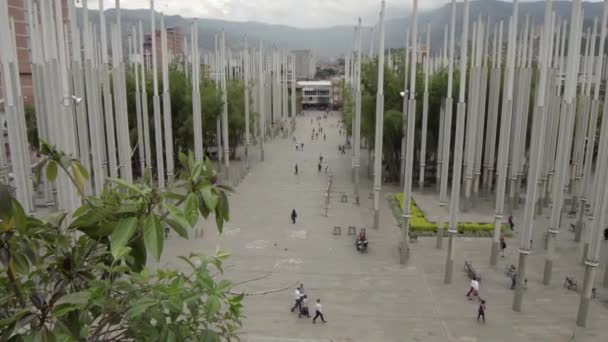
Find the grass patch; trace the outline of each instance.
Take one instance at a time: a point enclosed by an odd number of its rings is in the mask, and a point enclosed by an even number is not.
[[[438,225],[437,223],[428,221],[413,199],[412,198],[410,208],[410,231],[422,235],[429,235],[436,234]],[[494,223],[459,222],[457,226],[458,231],[460,234],[476,236],[492,236],[494,229]],[[403,193],[399,193],[394,196],[395,201],[398,206],[399,216],[402,212],[404,203]],[[509,235],[505,224],[501,225],[502,234]],[[444,223],[444,229],[448,230],[448,223]]]

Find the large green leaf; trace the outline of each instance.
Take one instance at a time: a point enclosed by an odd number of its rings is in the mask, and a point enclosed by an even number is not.
[[[57,176],[57,165],[55,161],[54,160],[50,160],[47,164],[46,171],[46,175],[48,180],[51,182],[55,181],[55,180]]]
[[[136,318],[145,312],[151,307],[157,304],[157,302],[155,299],[148,297],[143,297],[135,301],[135,302],[131,308],[129,308],[126,314],[127,318],[131,319]]]
[[[91,297],[91,293],[88,291],[79,291],[81,292],[76,292],[68,294],[63,296],[57,300],[56,305],[66,304],[81,305],[86,305]]]
[[[13,216],[14,217],[17,230],[22,233],[26,233],[25,232],[27,228],[27,217],[21,205],[16,199],[12,198],[11,198],[10,202],[11,204]]]
[[[106,178],[110,181],[116,184],[125,189],[127,189],[138,194],[143,196],[144,194],[141,189],[140,189],[136,186],[120,179],[112,178]]]
[[[191,226],[193,226],[196,224],[198,217],[198,205],[199,203],[197,195],[194,193],[190,193],[187,197],[185,203],[184,210],[186,218]]]
[[[153,214],[148,215],[144,221],[144,225],[143,236],[146,248],[157,260],[159,260],[163,250],[164,238],[162,226],[160,220]]]
[[[185,239],[189,239],[188,232],[184,227],[183,225],[174,220],[169,217],[165,219],[165,220],[170,227],[180,236]]]
[[[208,317],[211,318],[215,316],[219,310],[221,306],[219,299],[216,295],[210,295],[207,299],[205,306],[206,312]]]
[[[115,259],[120,247],[126,246],[130,239],[134,234],[136,230],[137,226],[137,218],[133,217],[129,217],[124,219],[120,221],[112,233],[110,237],[111,247],[111,252]]]
[[[219,199],[218,195],[214,192],[212,187],[211,186],[207,186],[202,189],[201,188],[201,192],[203,199],[205,205],[210,212],[214,212],[219,201]]]
[[[190,228],[190,224],[186,218],[185,214],[183,210],[174,206],[170,204],[164,204],[164,207],[169,211],[169,215],[167,216],[166,221],[179,235],[186,239],[188,238],[187,228]]]
[[[223,191],[219,191],[219,196],[218,209],[221,213],[221,214],[225,221],[229,221],[230,217],[229,212],[229,204],[227,196],[225,192]]]
[[[202,342],[220,342],[221,340],[219,335],[215,332],[211,330],[206,330],[202,333],[201,338]]]
[[[135,272],[141,272],[145,266],[147,258],[146,246],[144,242],[143,237],[139,237],[132,241],[128,246],[131,250],[128,257],[126,258],[127,264],[130,269]]]

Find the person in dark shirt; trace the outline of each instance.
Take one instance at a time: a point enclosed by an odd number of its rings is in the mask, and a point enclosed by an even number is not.
[[[486,304],[485,300],[481,300],[481,302],[479,306],[477,320],[478,322],[481,317],[484,323],[485,323],[486,320],[485,315],[486,308]]]

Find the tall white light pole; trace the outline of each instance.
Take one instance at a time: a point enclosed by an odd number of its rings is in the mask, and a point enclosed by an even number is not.
[[[589,309],[589,305],[592,297],[592,291],[595,277],[600,260],[600,252],[603,241],[602,233],[608,221],[608,215],[605,214],[608,210],[608,191],[592,191],[595,197],[591,202],[593,209],[591,213],[588,238],[589,247],[587,249],[584,262],[585,266],[585,271],[579,306],[577,316],[577,325],[582,327],[586,326]],[[595,173],[595,180],[593,188],[598,189],[605,189],[606,185],[606,176],[608,169],[608,120],[602,120],[602,124],[600,138],[600,145]],[[594,103],[597,101],[599,93],[599,87],[601,79],[601,73],[603,62],[603,57],[604,41],[606,33],[606,21],[608,10],[608,1],[604,1],[604,7],[601,26],[599,55],[595,77]],[[604,102],[603,117],[605,118],[608,113],[608,98],[604,97]],[[604,272],[604,288],[608,283],[608,273]],[[594,145],[593,140],[588,140],[592,143],[586,148],[593,150]],[[595,126],[591,126],[590,130],[595,130]],[[588,163],[592,164],[592,159],[588,159]],[[578,209],[584,211],[584,207]],[[585,169],[585,174],[589,171]],[[585,181],[591,183],[589,179]]]
[[[414,161],[414,141],[416,113],[416,75],[417,59],[418,13],[418,0],[413,0],[412,38],[410,91],[409,95],[407,121],[406,148],[406,154],[404,174],[403,207],[402,217],[403,223],[402,232],[402,240],[400,254],[400,263],[405,264],[409,259],[409,228],[410,210],[412,191],[412,181]]]
[[[423,105],[422,121],[421,142],[420,162],[419,185],[419,191],[424,191],[425,170],[426,154],[427,136],[429,101],[429,71],[431,62],[430,53],[431,25],[430,23],[427,24],[426,41],[426,46],[427,50],[423,65],[424,69],[424,82]]]
[[[382,168],[383,116],[384,118],[384,97],[383,93],[384,73],[384,17],[385,1],[382,0],[380,15],[378,26],[380,32],[379,37],[378,60],[378,71],[376,105],[376,118],[375,137],[374,166],[374,200],[373,204],[374,212],[374,218],[373,225],[374,229],[378,229],[380,224],[380,199]]]
[[[445,109],[443,126],[440,127],[440,135],[443,135],[442,157],[440,185],[439,209],[442,213],[447,204],[447,192],[450,154],[451,132],[452,123],[453,101],[452,97],[453,87],[454,62],[455,56],[455,36],[456,14],[456,1],[452,0],[451,7],[451,14],[450,35],[449,46],[448,69],[448,77],[447,96],[445,100]],[[436,247],[440,249],[443,243],[444,219],[444,215],[439,215]]]
[[[152,61],[153,92],[154,127],[155,131],[155,138],[156,160],[158,184],[159,188],[164,189],[165,187],[165,173],[163,153],[163,145],[160,100],[159,98],[158,87],[157,58],[156,53],[156,36],[155,21],[154,0],[151,0],[150,2],[151,12],[150,10],[151,19]]]
[[[228,107],[226,79],[225,37],[224,31],[222,29],[221,38],[221,59],[220,63],[221,67],[221,71],[220,76],[221,76],[222,98],[223,105],[222,110],[222,136],[223,142],[224,164],[227,169],[227,173],[229,174],[230,158],[229,142],[228,121]]]
[[[544,138],[546,131],[547,109],[545,105],[546,97],[546,90],[549,67],[548,65],[549,55],[549,42],[552,36],[552,27],[551,23],[552,11],[552,0],[546,0],[545,5],[544,25],[541,37],[539,59],[540,77],[537,87],[537,97],[535,103],[536,105],[531,140],[530,163],[530,167],[528,171],[527,182],[526,204],[524,212],[519,253],[518,279],[513,304],[513,310],[517,311],[521,311],[523,300],[524,289],[523,285],[526,278],[526,260],[531,248],[531,240],[533,228],[536,200],[538,193],[538,181],[540,178],[542,169],[541,166],[544,149]]]
[[[245,111],[245,146],[246,168],[250,167],[249,166],[249,156],[250,134],[250,108],[249,104],[250,100],[249,96],[250,90],[249,64],[249,53],[248,46],[247,37],[245,37],[245,47],[243,51],[243,65],[244,71],[243,75],[244,81],[244,89]]]
[[[259,113],[258,113],[260,117],[258,121],[259,126],[260,138],[261,161],[264,161],[264,143],[266,135],[265,130],[265,114],[266,110],[264,90],[264,59],[263,46],[262,41],[260,41],[258,55],[258,70],[259,74],[258,76],[259,102]]]
[[[145,160],[145,168],[151,172],[152,166],[152,159],[150,138],[149,121],[148,102],[146,82],[146,76],[147,70],[145,60],[144,50],[143,27],[141,19],[138,23],[139,33],[139,48],[141,75],[141,102],[143,121],[144,148],[146,157]]]
[[[568,49],[566,65],[566,79],[564,87],[564,93],[561,106],[559,130],[558,133],[558,141],[557,152],[553,182],[553,205],[548,229],[547,240],[547,251],[544,270],[543,283],[549,284],[552,277],[553,262],[555,254],[555,247],[563,203],[564,189],[567,179],[567,171],[570,160],[570,154],[572,142],[572,137],[576,107],[576,91],[578,80],[578,70],[580,59],[580,32],[581,20],[580,16],[581,8],[581,0],[576,0],[572,2],[571,22],[568,42]]]
[[[503,90],[500,127],[505,127],[500,135],[497,161],[496,196],[496,200],[494,222],[494,229],[491,249],[490,264],[495,266],[499,249],[499,242],[500,234],[504,212],[504,207],[507,177],[508,175],[507,164],[509,155],[510,133],[510,129],[512,121],[513,107],[513,99],[515,71],[515,55],[517,31],[518,13],[518,1],[514,0],[513,5],[513,13],[510,19],[509,24],[505,74]]]
[[[465,94],[466,84],[467,53],[468,37],[469,5],[468,0],[464,0],[463,31],[461,38],[460,70],[459,101],[457,108],[457,122],[454,152],[453,171],[449,221],[449,235],[448,248],[445,268],[444,283],[448,284],[451,283],[453,275],[454,251],[455,236],[458,232],[457,227],[457,212],[459,209],[459,202],[462,168],[464,129],[466,110]]]
[[[353,148],[355,153],[354,170],[354,194],[357,205],[360,203],[359,187],[360,181],[360,173],[359,169],[360,165],[361,129],[361,59],[362,55],[361,50],[362,46],[362,38],[361,17],[358,21],[357,33],[356,50],[355,79],[355,117],[354,143]]]
[[[192,100],[193,107],[194,141],[194,146],[195,158],[200,161],[204,159],[203,134],[200,93],[200,60],[198,44],[198,23],[195,18],[192,24],[191,40],[192,60],[192,75],[191,77],[193,89]]]
[[[172,120],[169,77],[168,65],[172,55],[168,52],[167,32],[164,23],[164,16],[161,12],[161,42],[162,64],[163,88],[163,119],[165,143],[165,150],[167,173],[167,179],[169,183],[173,183],[174,171],[174,160],[173,143]]]

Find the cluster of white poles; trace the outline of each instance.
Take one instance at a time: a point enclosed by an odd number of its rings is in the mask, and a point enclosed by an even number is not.
[[[572,210],[577,212],[575,241],[584,241],[585,274],[577,322],[581,327],[586,324],[593,283],[599,260],[603,229],[608,223],[608,192],[596,190],[605,188],[608,168],[608,120],[602,120],[596,156],[596,135],[598,117],[608,115],[608,102],[604,93],[604,109],[600,108],[600,86],[606,79],[607,65],[604,52],[608,21],[608,0],[604,2],[603,12],[585,32],[581,0],[572,0],[570,18],[560,18],[553,12],[553,0],[546,0],[542,23],[538,26],[526,15],[522,31],[519,26],[519,1],[513,1],[513,12],[506,27],[506,51],[503,47],[503,22],[490,23],[490,19],[479,17],[469,21],[469,1],[465,0],[462,9],[462,28],[458,61],[455,53],[456,1],[452,0],[451,23],[445,27],[443,49],[433,57],[427,52],[422,62],[424,81],[419,188],[424,186],[428,113],[428,77],[435,72],[448,72],[447,96],[439,114],[440,128],[437,152],[437,182],[439,190],[439,210],[448,207],[448,246],[444,278],[446,285],[452,281],[455,245],[462,183],[465,201],[462,210],[469,210],[481,193],[490,194],[493,188],[496,196],[495,227],[490,250],[490,265],[497,265],[500,231],[506,215],[505,200],[509,196],[509,214],[519,206],[520,190],[525,182],[525,207],[520,230],[518,280],[513,302],[513,310],[521,311],[535,215],[551,204],[550,224],[546,227],[544,285],[551,283],[556,241],[563,209],[565,193],[569,191],[573,198]],[[405,78],[403,96],[404,139],[402,144],[401,167],[404,202],[402,237],[400,247],[402,264],[409,260],[409,223],[414,161],[414,140],[416,116],[416,70],[420,53],[418,46],[418,1],[414,0],[410,29],[406,32]],[[381,181],[383,103],[384,43],[384,1],[382,1],[379,21],[373,28],[369,57],[373,57],[374,32],[378,43],[378,75],[374,163],[374,227],[379,228],[379,208]],[[353,135],[354,145],[353,153],[354,189],[356,197],[359,192],[359,182],[361,114],[361,24],[359,20],[351,53],[345,59],[345,80],[352,92],[354,101]],[[454,119],[452,97],[454,66],[459,61],[459,95]],[[439,214],[437,248],[442,249],[444,221]],[[448,179],[451,160],[452,172],[451,196],[448,201]],[[396,66],[389,50],[386,63],[390,69]],[[452,147],[452,120],[456,120],[454,143]],[[430,26],[427,26],[426,47],[430,41]],[[608,272],[605,272],[604,286],[608,285]]]
[[[150,49],[145,49],[144,28],[141,21],[129,30],[127,53],[123,52],[120,0],[114,2],[117,12],[116,23],[106,23],[103,1],[99,1],[99,28],[90,19],[87,0],[83,0],[82,20],[77,20],[74,2],[68,0],[67,13],[63,13],[62,0],[39,1],[26,0],[32,71],[37,125],[40,138],[79,159],[92,176],[83,189],[85,194],[100,194],[108,176],[133,181],[132,159],[138,149],[140,170],[151,169],[155,160],[156,179],[160,188],[170,187],[175,174],[169,71],[169,64],[181,65],[192,83],[192,106],[194,129],[194,150],[197,161],[204,158],[201,98],[201,78],[205,71],[221,91],[222,110],[217,122],[218,155],[227,169],[230,161],[227,81],[231,79],[241,79],[244,85],[245,145],[247,158],[252,140],[259,141],[263,160],[265,139],[282,130],[284,138],[295,128],[296,96],[292,96],[289,104],[289,92],[295,95],[295,56],[286,50],[260,45],[257,50],[246,44],[237,50],[227,49],[224,32],[216,34],[215,50],[201,55],[198,24],[194,19],[188,37],[184,39],[186,55],[176,57],[169,47],[168,34],[163,15],[160,15],[160,45],[157,51],[156,13],[154,9],[154,0],[150,0]],[[0,136],[0,169],[11,167],[16,196],[28,213],[34,210],[34,190],[19,68],[14,20],[9,14],[7,2],[0,2],[0,60],[2,64],[3,100],[7,114],[11,162],[5,159],[8,154]],[[45,182],[43,188],[47,201],[55,204],[57,208],[69,212],[81,205],[77,190],[60,172],[55,186]],[[131,142],[128,119],[126,77],[131,71],[135,79],[136,141]],[[149,113],[146,77],[152,77],[152,113]],[[154,119],[154,155],[150,139],[149,114]],[[255,113],[252,136],[250,124],[251,110]],[[159,69],[163,89],[159,90]]]

